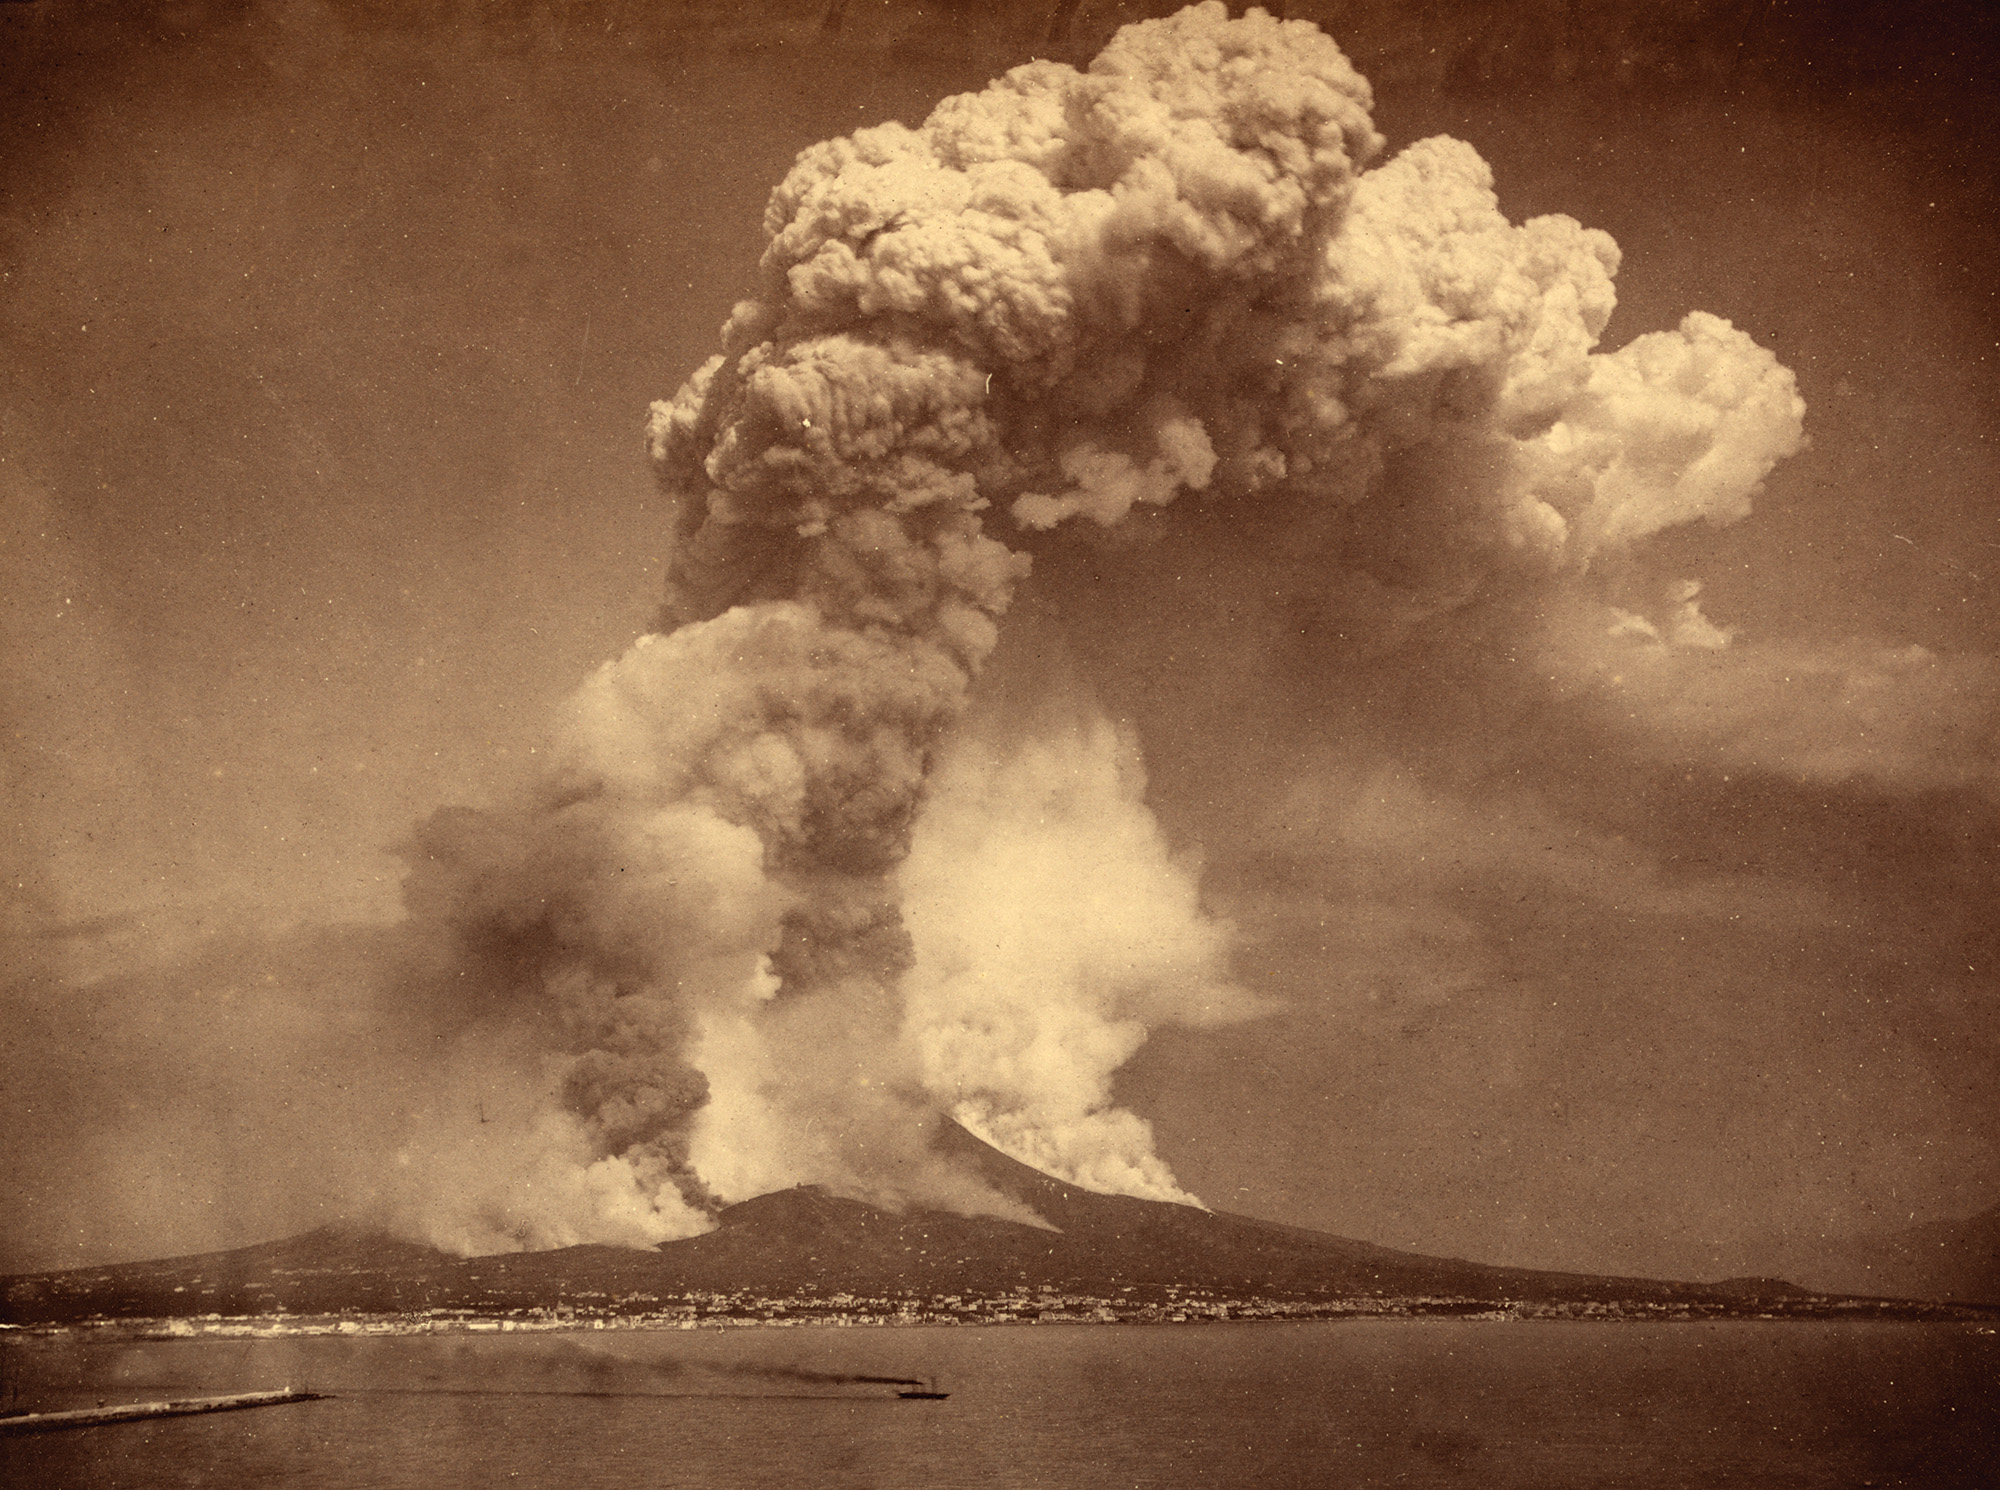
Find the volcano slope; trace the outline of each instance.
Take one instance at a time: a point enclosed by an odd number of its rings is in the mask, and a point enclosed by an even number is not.
[[[946,1125],[936,1143],[966,1170],[1046,1224],[919,1210],[896,1212],[811,1185],[768,1194],[725,1208],[714,1231],[647,1250],[594,1245],[471,1258],[352,1229],[326,1228],[278,1242],[191,1257],[17,1276],[5,1280],[5,1316],[16,1325],[112,1318],[269,1314],[413,1313],[426,1310],[644,1312],[674,1300],[704,1300],[710,1313],[764,1313],[763,1304],[860,1298],[917,1309],[940,1300],[997,1299],[1032,1294],[1136,1303],[1168,1297],[1367,1304],[1407,1301],[1452,1311],[1509,1305],[1792,1312],[1808,1300],[1803,1291],[1769,1279],[1707,1285],[1509,1268],[1415,1254],[1258,1219],[1091,1191],[1048,1177],[1001,1154],[956,1126]]]

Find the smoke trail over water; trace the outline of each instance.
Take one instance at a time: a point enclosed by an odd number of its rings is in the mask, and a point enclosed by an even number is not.
[[[413,841],[410,914],[452,944],[434,982],[455,1009],[466,1080],[515,1071],[506,1166],[538,1182],[495,1184],[486,1158],[413,1144],[405,1226],[470,1249],[579,1240],[651,1241],[702,1230],[715,1203],[806,1180],[875,1200],[1032,1218],[932,1154],[927,1136],[947,1112],[1044,1170],[1099,1188],[1188,1200],[1110,1081],[1154,1025],[1243,1018],[1257,1005],[1229,979],[1226,939],[1146,809],[1136,743],[1087,698],[1002,724],[967,710],[1032,556],[1064,543],[1098,544],[1105,563],[1144,573],[1182,507],[1230,530],[1268,585],[1307,596],[1368,647],[1486,595],[1606,571],[1623,548],[1675,523],[1736,519],[1771,466],[1800,445],[1802,410],[1789,373],[1726,321],[1700,314],[1606,356],[1592,351],[1614,305],[1615,244],[1565,217],[1506,222],[1483,161],[1463,143],[1427,139],[1380,165],[1367,85],[1316,27],[1208,5],[1123,30],[1086,72],[1038,61],[936,109],[920,129],[888,124],[806,150],[770,199],[757,293],[730,316],[719,352],[651,416],[650,451],[679,517],[660,629],[594,675],[569,706],[557,765],[510,811],[438,814]],[[1678,645],[1724,642],[1687,593],[1671,624]]]
[[[201,1343],[192,1359],[185,1344],[121,1343],[108,1348],[66,1339],[39,1340],[29,1347],[26,1375],[51,1380],[95,1377],[122,1390],[188,1389],[190,1369],[218,1380],[289,1380],[329,1393],[535,1394],[601,1396],[780,1394],[788,1389],[857,1386],[922,1387],[924,1378],[819,1368],[795,1362],[727,1359],[714,1355],[702,1341],[679,1349],[688,1337],[667,1335],[625,1350],[604,1348],[563,1337],[342,1339]]]

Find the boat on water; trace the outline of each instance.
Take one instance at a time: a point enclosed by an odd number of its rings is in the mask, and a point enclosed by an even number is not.
[[[913,1384],[906,1389],[901,1389],[896,1393],[899,1398],[907,1400],[943,1400],[949,1397],[949,1392],[937,1390],[935,1378],[931,1378],[926,1384]]]

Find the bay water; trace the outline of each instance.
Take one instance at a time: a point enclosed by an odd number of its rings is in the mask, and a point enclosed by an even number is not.
[[[0,1439],[0,1484],[77,1490],[188,1486],[407,1487],[868,1487],[872,1490],[950,1490],[954,1487],[1493,1487],[1498,1490],[1898,1487],[1907,1490],[2000,1486],[2000,1338],[1977,1326],[1896,1323],[1376,1320],[1312,1323],[775,1329],[113,1341],[81,1334],[10,1341],[10,1365],[25,1404],[43,1409],[298,1385],[334,1395],[294,1405]],[[944,1401],[905,1400],[865,1376],[937,1379]]]

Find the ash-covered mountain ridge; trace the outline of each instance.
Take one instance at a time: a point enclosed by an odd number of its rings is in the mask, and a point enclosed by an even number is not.
[[[1781,1280],[1748,1279],[1706,1284],[1513,1268],[1418,1254],[1274,1222],[1166,1202],[1098,1193],[1046,1176],[947,1124],[938,1144],[1001,1195],[1034,1211],[1048,1226],[933,1210],[898,1212],[809,1185],[762,1195],[724,1208],[713,1231],[646,1250],[596,1244],[468,1258],[372,1232],[334,1225],[275,1242],[185,1257],[15,1276],[5,1280],[5,1317],[17,1324],[121,1318],[541,1310],[636,1311],[673,1299],[865,1298],[915,1303],[1034,1294],[1106,1299],[1204,1296],[1223,1301],[1275,1300],[1325,1304],[1401,1300],[1453,1306],[1562,1305],[1770,1312],[1829,1302]]]

